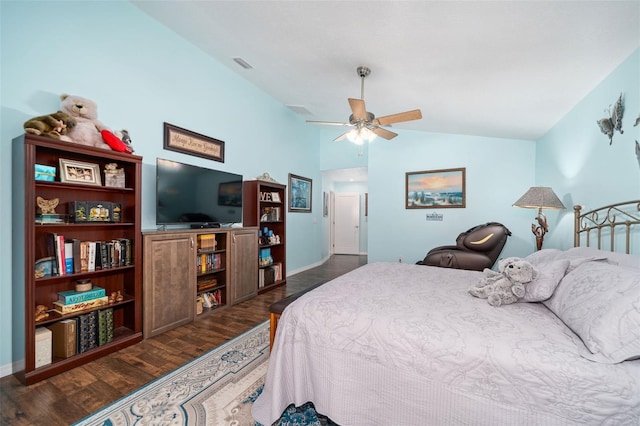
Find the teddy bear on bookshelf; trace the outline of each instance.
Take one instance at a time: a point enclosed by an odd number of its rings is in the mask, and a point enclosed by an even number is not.
[[[75,121],[75,126],[68,131],[67,134],[71,141],[78,144],[122,152],[131,153],[134,151],[112,132],[98,119],[97,104],[93,101],[89,99],[74,95],[61,94],[61,111],[71,116]]]

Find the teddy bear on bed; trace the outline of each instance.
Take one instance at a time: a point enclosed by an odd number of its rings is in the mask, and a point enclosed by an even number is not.
[[[489,304],[493,306],[499,306],[514,303],[525,296],[525,285],[535,279],[537,272],[531,264],[524,259],[513,257],[499,260],[497,272],[487,268],[484,269],[484,276],[480,281],[469,288],[469,293],[474,296],[480,298],[486,298]]]

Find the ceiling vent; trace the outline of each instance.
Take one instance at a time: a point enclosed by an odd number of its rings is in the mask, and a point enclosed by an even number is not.
[[[311,112],[303,106],[299,105],[286,105],[287,107],[297,114],[304,115],[311,115]]]
[[[243,59],[239,57],[235,57],[234,59],[233,57],[234,62],[235,62],[243,68],[246,69],[251,69],[255,68]]]

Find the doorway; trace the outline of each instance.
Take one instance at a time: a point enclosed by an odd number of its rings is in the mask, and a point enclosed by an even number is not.
[[[333,219],[332,233],[333,247],[333,254],[360,254],[360,193],[332,193]]]

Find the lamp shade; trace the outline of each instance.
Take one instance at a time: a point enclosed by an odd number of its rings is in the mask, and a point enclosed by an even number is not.
[[[554,192],[550,187],[531,187],[528,191],[513,204],[513,206],[524,208],[549,209],[564,210],[566,208]]]

